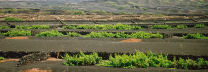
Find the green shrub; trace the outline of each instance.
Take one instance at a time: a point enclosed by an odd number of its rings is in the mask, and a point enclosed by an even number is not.
[[[4,58],[5,57],[0,57],[0,60],[3,60]]]
[[[135,30],[139,30],[143,28],[140,26],[133,26],[132,29]]]
[[[171,29],[171,26],[167,25],[153,25],[152,28],[155,29]]]
[[[70,37],[77,37],[81,36],[81,34],[74,32],[70,32],[66,34]]]
[[[181,58],[180,57],[176,64],[178,65],[176,66],[177,68],[188,69],[198,69],[207,68],[208,66],[208,64],[206,64],[207,60],[206,62],[203,58],[199,58],[195,61],[191,59],[187,59],[185,60]]]
[[[94,65],[100,63],[102,61],[102,57],[99,57],[97,53],[89,54],[91,55],[86,55],[82,52],[80,52],[80,55],[70,56],[67,54],[63,57],[64,61],[64,64],[68,66],[77,66],[90,65]]]
[[[163,67],[170,68],[174,67],[174,62],[173,62],[170,60],[168,60],[167,56],[164,56],[160,54],[160,55],[153,54],[152,52],[148,52],[147,55],[149,59],[149,63],[151,67]]]
[[[6,22],[13,21],[23,21],[23,19],[19,18],[10,17],[6,17],[5,19],[4,17],[4,21],[8,21]]]
[[[91,29],[102,30],[116,30],[116,27],[113,25],[91,25]]]
[[[128,38],[129,36],[130,35],[123,33],[125,32],[119,32],[115,34],[114,37],[115,38]]]
[[[188,39],[208,39],[208,37],[205,36],[199,33],[195,33],[197,34],[189,34],[185,36],[183,36],[183,38]]]
[[[159,33],[155,33],[157,34],[152,34],[152,37],[150,38],[163,38],[163,35]]]
[[[177,25],[176,28],[179,29],[184,29],[189,27],[185,25],[184,25]]]
[[[15,29],[31,29],[31,26],[27,25],[19,25],[15,26]]]
[[[116,24],[114,25],[117,30],[131,30],[133,26],[128,25],[124,24]]]
[[[19,30],[13,30],[9,31],[3,34],[5,36],[11,36],[9,37],[16,36],[31,36],[31,31]]]
[[[64,29],[90,29],[103,30],[138,30],[143,28],[140,26],[133,26],[125,24],[116,24],[114,25],[76,25],[78,26],[74,25],[63,26]]]
[[[17,29],[49,29],[51,27],[48,25],[31,25],[33,26],[25,25],[18,25],[14,27]]]
[[[8,26],[0,25],[0,29],[10,29],[10,27]]]
[[[115,57],[110,56],[109,59],[109,61],[104,62],[100,65],[107,66],[117,67],[130,68],[140,67],[144,68],[149,67],[149,62],[148,64],[149,60],[148,58],[144,53],[140,52],[135,53],[137,54],[131,55],[125,55],[127,54],[119,55],[115,54]]]
[[[43,37],[59,37],[64,35],[56,30],[57,31],[53,30],[50,30],[52,31],[45,31],[38,34],[36,34],[36,36]]]
[[[208,67],[208,61],[205,61],[206,66]]]
[[[87,37],[94,38],[104,38],[108,37],[112,38],[116,35],[112,33],[102,32],[92,32],[89,34],[87,34]]]
[[[163,35],[162,35],[158,33],[156,34],[148,33],[141,31],[139,32],[138,32],[130,34],[125,34],[124,32],[120,32],[113,34],[114,33],[102,32],[92,32],[89,34],[87,34],[87,37],[94,38],[107,38],[105,37],[114,38],[139,38],[143,39],[154,38],[163,38]]]
[[[206,66],[205,60],[203,58],[199,58],[198,57],[197,62],[198,69],[200,69]]]
[[[162,35],[158,33],[156,34],[148,33],[141,31],[139,32],[134,33],[129,36],[131,38],[139,38],[143,39],[154,38],[163,38],[163,35]]]
[[[206,26],[203,24],[197,24],[193,27],[198,28],[204,28]]]
[[[189,59],[183,60],[185,59],[180,58],[178,62],[178,67],[181,68],[187,69],[196,68],[197,66],[197,65],[196,61],[192,60],[193,59]]]
[[[131,38],[136,38],[147,39],[152,37],[152,34],[150,33],[148,33],[141,31],[139,32],[138,32],[131,34]]]
[[[115,57],[110,56],[109,59],[109,61],[104,62],[99,65],[108,66],[116,67],[131,68],[138,67],[142,68],[146,68],[150,66],[155,67],[165,67],[169,68],[173,67],[173,63],[172,61],[167,59],[167,56],[160,55],[156,55],[151,53],[148,53],[147,55],[142,52],[136,52],[136,54],[126,55],[127,54],[119,55],[115,54]]]
[[[104,66],[116,67],[129,68],[133,68],[137,67],[141,68],[154,67],[159,67],[172,68],[176,67],[174,68],[190,69],[198,69],[207,68],[208,66],[208,61],[203,60],[205,59],[200,58],[199,57],[196,61],[191,59],[185,59],[179,58],[179,60],[176,60],[175,56],[173,60],[169,60],[166,55],[158,54],[154,54],[151,52],[149,52],[146,54],[142,52],[136,52],[136,54],[125,55],[127,54],[119,55],[115,54],[114,58],[113,56],[112,58],[111,54],[108,61],[104,61],[97,65]]]

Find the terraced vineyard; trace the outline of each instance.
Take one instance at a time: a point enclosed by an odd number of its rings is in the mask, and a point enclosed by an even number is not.
[[[138,15],[133,16],[131,15],[126,15],[124,16],[113,16],[112,15],[113,19],[104,16],[101,18],[95,18],[91,20],[74,18],[68,19],[65,17],[61,17],[64,19],[60,19],[52,20],[51,19],[45,20],[34,20],[12,21],[0,21],[0,56],[0,60],[4,60],[10,58],[20,58],[19,67],[13,67],[18,62],[8,62],[0,63],[0,69],[3,69],[3,71],[8,71],[7,67],[11,67],[15,70],[19,71],[35,67],[46,69],[43,65],[48,65],[48,69],[59,72],[66,71],[95,71],[103,70],[103,72],[110,71],[120,71],[124,72],[143,71],[206,71],[208,67],[208,39],[208,19],[206,15],[202,15],[184,16],[180,15],[148,18],[143,16],[143,18]],[[58,61],[54,61],[38,62],[41,61],[48,60],[51,56],[62,60]],[[34,60],[25,61],[23,60],[30,56]],[[83,18],[87,18],[87,16],[83,16]],[[8,66],[3,65],[8,64]],[[34,57],[39,56],[41,57]]]

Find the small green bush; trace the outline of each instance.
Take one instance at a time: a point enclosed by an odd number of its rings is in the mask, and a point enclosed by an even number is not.
[[[90,65],[94,65],[100,63],[102,61],[102,57],[99,57],[97,53],[89,54],[91,55],[86,55],[82,52],[80,52],[80,55],[70,56],[67,54],[63,57],[64,61],[64,64],[68,66],[79,66]]]
[[[23,19],[19,18],[10,17],[6,17],[5,19],[4,17],[4,21],[8,21],[6,22],[13,21],[23,21]]]
[[[132,39],[133,38],[136,38],[147,39],[152,37],[152,34],[150,33],[148,33],[140,31],[141,32],[137,32],[130,35]]]
[[[179,29],[184,29],[189,27],[185,25],[184,25],[177,25],[176,28]]]
[[[183,60],[185,59],[180,58],[178,62],[178,67],[181,68],[186,69],[197,68],[197,64],[196,61],[195,61],[191,59]]]
[[[0,60],[3,60],[4,58],[5,57],[0,57]]]
[[[0,29],[10,29],[10,27],[8,26],[0,25]]]
[[[138,52],[134,55],[125,55],[127,54],[119,55],[115,54],[115,57],[110,56],[109,59],[109,61],[106,61],[100,64],[100,65],[105,66],[117,67],[130,68],[140,67],[144,68],[149,67],[149,62],[148,64],[149,60],[148,58],[144,53],[140,52]]]
[[[195,33],[197,34],[188,34],[185,36],[182,37],[185,39],[208,39],[208,37],[205,36],[199,33]]]
[[[159,55],[153,54],[152,52],[148,52],[147,55],[149,58],[149,63],[151,67],[163,67],[170,68],[174,67],[174,62],[172,62],[172,61],[167,59],[167,56]]]
[[[33,26],[25,25],[18,25],[14,27],[16,28],[14,29],[49,29],[51,27],[48,25],[31,25]]]
[[[31,26],[27,25],[19,25],[15,26],[15,29],[31,29]]]
[[[141,31],[139,32],[133,33],[130,35],[128,36],[131,38],[139,38],[143,39],[154,38],[163,38],[163,35],[162,35],[158,33],[156,34],[148,33]]]
[[[167,25],[154,25],[153,24],[152,29],[171,29],[171,26]]]
[[[200,69],[206,66],[206,63],[204,59],[202,58],[198,58],[197,61],[198,66],[197,64],[198,68],[199,69]]]
[[[81,34],[74,32],[70,32],[66,34],[70,37],[77,37],[81,36]]]
[[[31,31],[26,31],[28,30],[24,31],[26,30],[13,30],[9,31],[5,33],[3,33],[4,36],[8,36],[12,37],[13,36],[31,36]]]
[[[86,35],[87,37],[94,38],[104,38],[108,37],[112,38],[116,35],[112,33],[102,32],[91,32],[91,33]]]
[[[163,35],[159,33],[155,33],[157,34],[152,34],[152,37],[150,38],[163,38]]]
[[[197,24],[193,27],[198,28],[204,28],[206,26],[203,24]]]
[[[64,35],[56,30],[57,31],[53,30],[50,30],[52,31],[45,31],[38,34],[36,34],[36,36],[41,37],[59,37]]]
[[[125,32],[119,32],[115,34],[114,37],[115,38],[129,38],[129,35],[124,33]]]
[[[115,25],[114,25],[117,30],[129,30],[133,29],[134,26],[123,24],[117,24]]]

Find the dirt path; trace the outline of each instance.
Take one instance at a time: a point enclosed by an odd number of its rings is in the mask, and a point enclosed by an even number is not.
[[[151,51],[155,53],[162,53],[166,54],[167,53],[170,55],[184,55],[203,56],[208,56],[208,52],[207,54],[208,48],[208,41],[206,40],[164,40],[160,39],[152,40],[142,40],[142,42],[129,42],[131,43],[126,42],[122,42],[115,40],[92,40],[88,39],[84,40],[80,39],[62,40],[7,40],[4,39],[0,40],[0,51],[6,52],[10,51],[17,52],[33,52],[37,51],[52,52],[81,52],[79,51],[88,52],[99,52],[116,53],[114,52],[121,53],[132,53],[136,51],[134,50],[140,50],[138,51],[146,52]]]

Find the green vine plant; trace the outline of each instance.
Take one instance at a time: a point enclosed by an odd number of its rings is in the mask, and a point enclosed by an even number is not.
[[[74,32],[69,32],[66,34],[70,37],[80,37],[81,35],[81,34]]]
[[[0,24],[0,29],[10,29],[10,27],[9,26],[1,25]]]
[[[11,17],[7,17],[3,19],[5,20],[3,21],[9,22],[13,21],[17,22],[20,21],[24,21],[24,20],[20,18]]]
[[[163,38],[163,35],[158,33],[154,34],[152,33],[148,33],[141,31],[139,32],[138,32],[130,34],[125,34],[124,32],[120,32],[113,34],[115,33],[101,32],[91,32],[91,33],[86,35],[87,37],[92,38],[107,38],[105,37],[114,38],[139,38],[143,39],[156,38]]]
[[[18,25],[14,27],[16,28],[14,29],[49,29],[51,27],[48,25],[31,25],[33,26],[25,25]]]
[[[150,28],[155,29],[171,29],[172,27],[168,25],[154,25]]]
[[[208,37],[207,37],[202,34],[198,33],[194,34],[188,34],[182,37],[185,39],[208,39]]]
[[[120,24],[110,25],[106,25],[102,24],[104,25],[70,25],[64,26],[61,28],[66,29],[89,29],[102,30],[139,30],[143,28],[140,26],[136,26],[124,24]]]
[[[189,59],[184,59],[180,58],[177,60],[175,56],[172,60],[171,60],[167,58],[167,55],[157,54],[155,54],[151,52],[146,53],[140,52],[137,51],[136,53],[128,55],[126,54],[118,55],[120,54],[115,54],[114,56],[110,55],[108,60],[103,60],[101,56],[100,58],[97,53],[94,53],[87,55],[82,52],[79,53],[81,54],[70,56],[69,54],[65,54],[65,56],[63,56],[63,64],[67,65],[68,66],[79,66],[94,65],[103,66],[112,67],[129,68],[140,68],[157,67],[171,68],[186,69],[203,69],[208,68],[208,61],[203,59],[204,58],[199,58],[195,60]]]
[[[197,24],[193,27],[198,28],[205,28],[205,25],[203,24]]]
[[[5,57],[0,57],[0,60],[3,60],[4,58]]]
[[[2,33],[3,36],[7,36],[11,37],[16,36],[31,36],[31,31],[25,30],[12,30],[5,33]]]
[[[102,57],[99,57],[97,53],[93,53],[89,55],[86,55],[82,52],[81,51],[79,55],[71,56],[67,54],[65,54],[64,58],[63,56],[64,62],[63,63],[68,66],[81,66],[90,65],[94,65],[100,63],[102,61]]]
[[[189,27],[185,25],[184,25],[178,25],[177,24],[176,29],[185,29]]]

